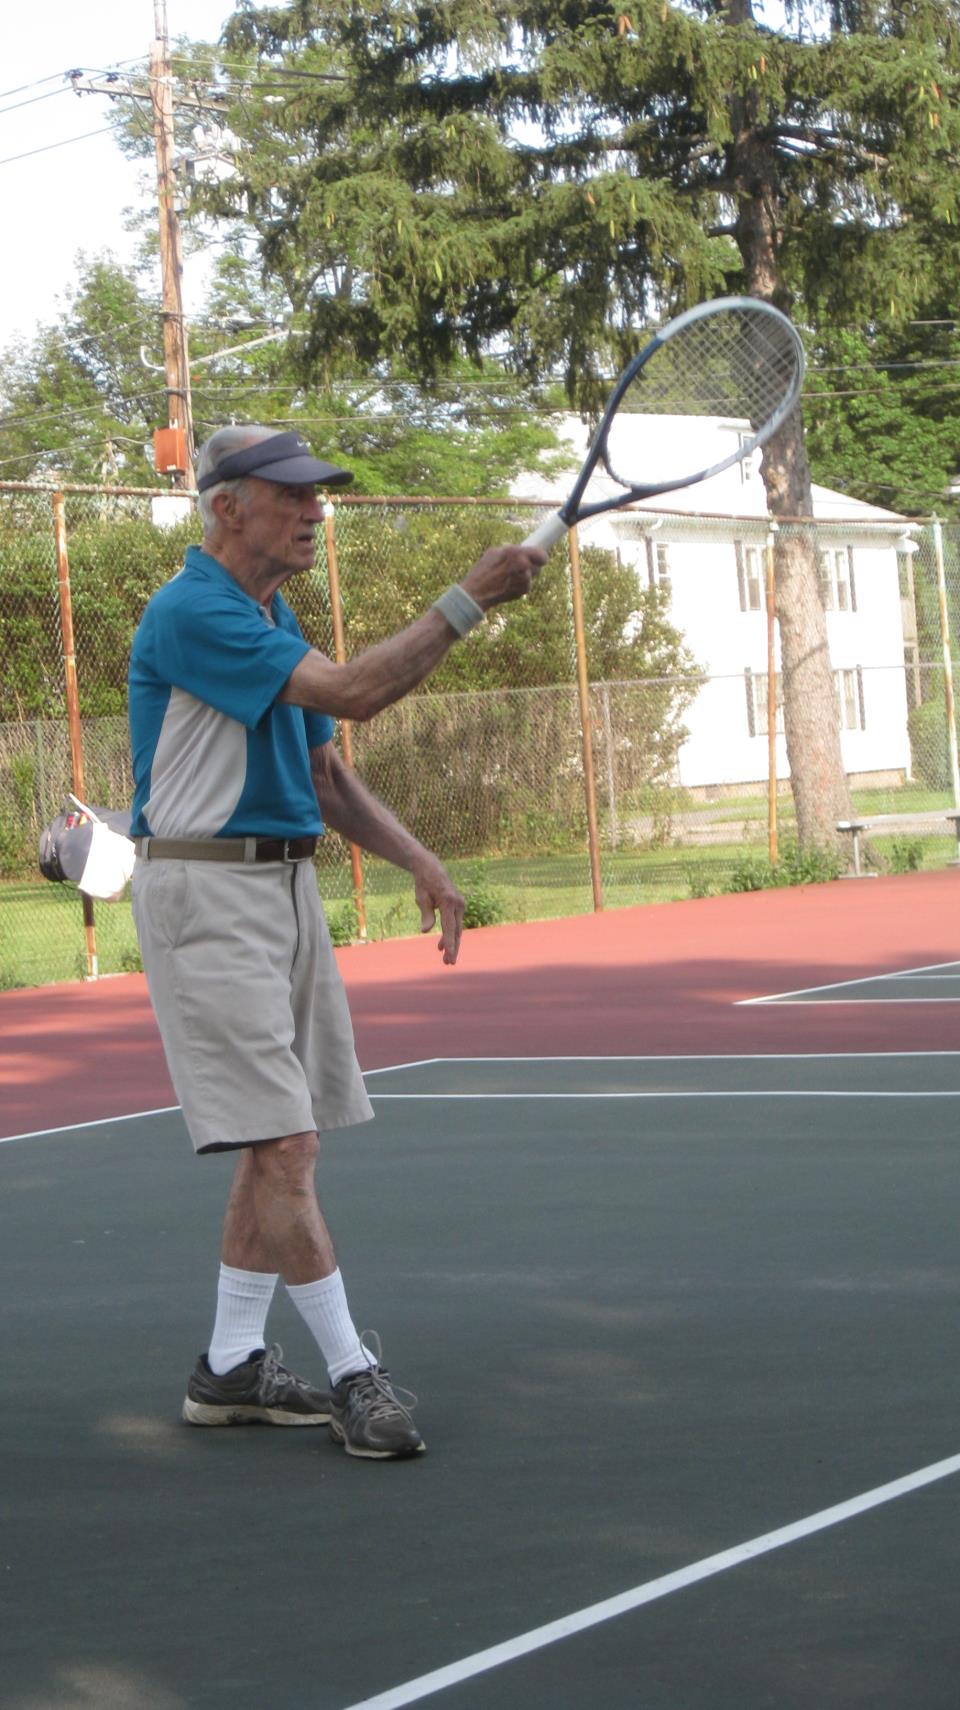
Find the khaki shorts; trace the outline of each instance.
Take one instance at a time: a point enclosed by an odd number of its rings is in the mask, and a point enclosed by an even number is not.
[[[133,911],[150,994],[173,1083],[196,1152],[228,1149],[295,1133],[338,1128],[368,1120],[373,1114],[357,1062],[346,996],[333,953],[311,862],[250,864],[138,858],[132,880]]]

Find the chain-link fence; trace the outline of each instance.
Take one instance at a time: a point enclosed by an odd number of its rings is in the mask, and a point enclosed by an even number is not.
[[[772,537],[766,519],[632,511],[582,531],[565,568],[558,552],[528,600],[497,613],[450,653],[425,686],[365,725],[341,726],[338,738],[365,781],[450,868],[468,897],[472,920],[530,919],[766,883],[769,856],[811,878],[824,869],[796,857],[778,629],[771,616],[776,554],[789,559],[790,526]],[[38,877],[37,838],[72,791],[94,806],[128,807],[133,793],[126,716],[126,667],[132,635],[149,595],[180,567],[186,545],[200,538],[199,518],[165,493],[2,487],[0,499],[0,987],[79,977],[90,971],[91,915],[100,974],[138,966],[128,902],[86,907],[75,888]],[[796,526],[814,554],[833,685],[831,709],[851,790],[851,815],[868,823],[870,870],[942,865],[958,854],[949,812],[960,795],[950,643],[960,632],[960,531],[873,514]],[[526,536],[541,513],[520,503],[346,499],[329,508],[314,571],[284,588],[309,638],[330,656],[349,657],[410,622],[489,545]],[[328,836],[318,857],[318,878],[337,940],[418,930],[407,877]]]

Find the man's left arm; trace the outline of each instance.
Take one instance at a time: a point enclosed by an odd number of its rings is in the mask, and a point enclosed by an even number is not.
[[[447,965],[457,961],[463,928],[464,900],[440,861],[420,843],[344,763],[331,742],[310,749],[312,779],[324,824],[356,845],[412,874],[416,900],[420,909],[422,931],[431,932],[439,912],[441,931],[438,946]]]

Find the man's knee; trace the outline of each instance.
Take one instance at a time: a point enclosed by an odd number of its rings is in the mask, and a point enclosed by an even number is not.
[[[312,1175],[320,1149],[318,1135],[314,1130],[260,1142],[249,1149],[253,1169],[259,1178],[293,1182]]]

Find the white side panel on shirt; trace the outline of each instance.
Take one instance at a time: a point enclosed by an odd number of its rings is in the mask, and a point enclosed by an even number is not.
[[[230,818],[242,794],[246,776],[247,728],[178,688],[173,687],[151,769],[150,798],[146,805],[146,816],[153,835],[160,837],[207,837],[215,835]]]

